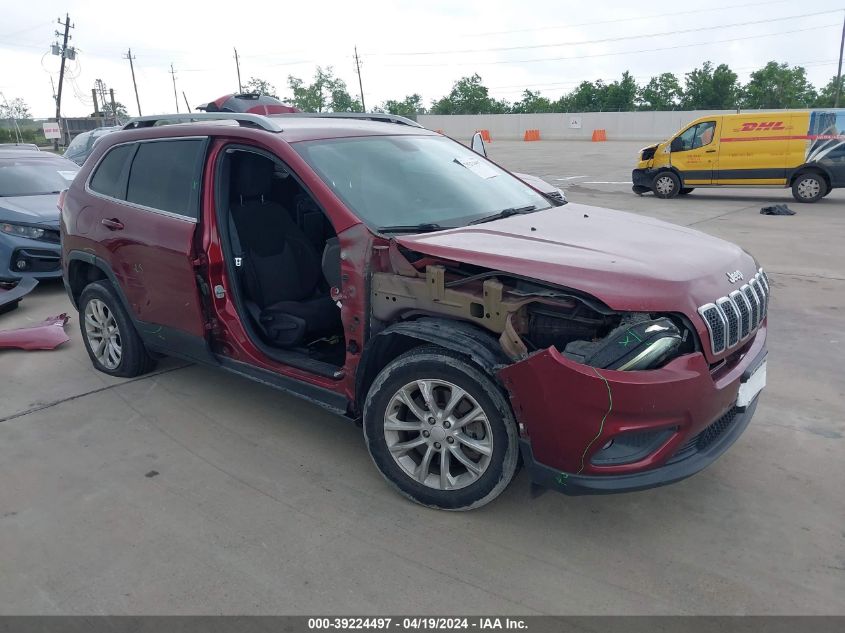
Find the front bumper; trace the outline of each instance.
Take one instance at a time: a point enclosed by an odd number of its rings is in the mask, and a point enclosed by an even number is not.
[[[668,484],[696,473],[717,459],[744,431],[756,407],[756,398],[743,409],[736,406],[739,387],[766,359],[766,329],[764,325],[747,346],[729,362],[713,372],[701,353],[689,354],[675,359],[660,369],[628,372],[598,369],[573,362],[551,348],[501,370],[500,375],[508,391],[520,428],[523,461],[535,482],[571,494],[605,493],[638,490]],[[631,436],[650,437],[654,443],[628,460],[605,460],[603,449],[612,439],[618,446],[622,439]]]
[[[644,187],[651,190],[654,177],[657,172],[652,169],[634,169],[632,172],[632,183],[634,187]]]
[[[60,278],[62,274],[61,265],[61,244],[49,241],[36,240],[4,234],[0,234],[0,281],[16,281],[29,278],[41,280]],[[23,269],[18,263],[23,261]]]

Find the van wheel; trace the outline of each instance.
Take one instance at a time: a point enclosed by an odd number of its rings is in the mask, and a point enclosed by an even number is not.
[[[681,188],[679,192],[679,195],[687,195],[693,191],[694,191],[694,188],[686,187],[685,188]]]
[[[367,395],[364,411],[364,435],[371,457],[382,474],[401,494],[422,505],[445,510],[469,510],[490,502],[506,488],[515,474],[518,460],[518,442],[516,425],[511,409],[502,392],[491,379],[459,356],[438,347],[427,346],[412,350],[393,361],[378,375]]]
[[[122,304],[112,288],[105,283],[93,282],[84,289],[79,299],[80,325],[84,345],[95,368],[102,372],[113,376],[126,377],[134,377],[148,372],[154,367],[155,362],[146,349]]]
[[[668,171],[664,171],[655,176],[652,187],[655,196],[666,199],[675,197],[681,189],[681,185],[680,180],[674,172]]]
[[[814,172],[807,172],[798,175],[794,181],[792,187],[793,196],[797,202],[810,203],[815,202],[823,197],[827,194],[827,186],[825,180],[818,174]]]

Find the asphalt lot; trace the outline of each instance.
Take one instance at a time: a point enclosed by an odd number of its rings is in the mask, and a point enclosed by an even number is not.
[[[845,189],[814,205],[793,204],[788,190],[699,190],[685,198],[667,201],[633,195],[627,183],[638,143],[493,142],[489,156],[512,169],[535,174],[562,185],[572,201],[651,215],[738,242],[763,263],[775,288],[770,310],[769,383],[750,428],[731,450],[707,471],[671,487],[619,496],[570,498],[551,492],[532,498],[524,472],[494,504],[470,513],[437,512],[412,505],[390,490],[371,463],[359,428],[295,398],[215,370],[164,360],[155,374],[128,382],[94,372],[82,345],[75,312],[68,328],[72,341],[54,352],[0,352],[0,614],[282,613],[567,614],[845,614],[845,372],[837,351],[845,344]],[[0,317],[0,328],[22,327],[72,309],[59,283],[40,286],[15,312]],[[787,202],[799,213],[791,217],[761,216],[758,209],[770,202]]]

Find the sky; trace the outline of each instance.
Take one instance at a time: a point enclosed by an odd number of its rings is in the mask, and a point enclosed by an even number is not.
[[[750,73],[771,60],[805,66],[811,82],[820,87],[836,74],[845,0],[787,1],[719,0],[660,3],[634,3],[617,0],[585,2],[558,0],[425,0],[283,2],[262,0],[189,2],[149,0],[139,3],[37,0],[33,3],[5,2],[0,17],[0,99],[24,98],[35,117],[55,116],[51,77],[57,86],[60,58],[50,54],[59,15],[70,14],[76,59],[68,62],[62,105],[63,116],[85,116],[93,112],[91,89],[100,78],[134,116],[138,113],[126,51],[131,47],[143,115],[175,111],[171,68],[173,64],[180,111],[186,111],[183,93],[192,107],[238,90],[233,48],[238,47],[243,82],[254,75],[272,83],[282,99],[289,95],[287,75],[309,79],[317,66],[332,66],[354,97],[360,92],[352,53],[358,48],[366,107],[420,93],[426,105],[449,92],[454,81],[477,71],[494,97],[516,101],[526,87],[555,99],[585,80],[615,80],[628,69],[641,84],[664,71],[680,76],[707,60],[730,65],[744,82]]]

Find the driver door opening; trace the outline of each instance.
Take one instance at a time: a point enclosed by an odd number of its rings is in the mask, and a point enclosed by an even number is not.
[[[254,344],[272,359],[332,377],[345,362],[345,341],[339,306],[332,298],[332,289],[341,287],[339,240],[331,223],[312,197],[281,161],[257,150],[229,148],[224,152],[219,170],[218,219],[227,259],[227,270],[235,295],[233,299],[245,330]]]

